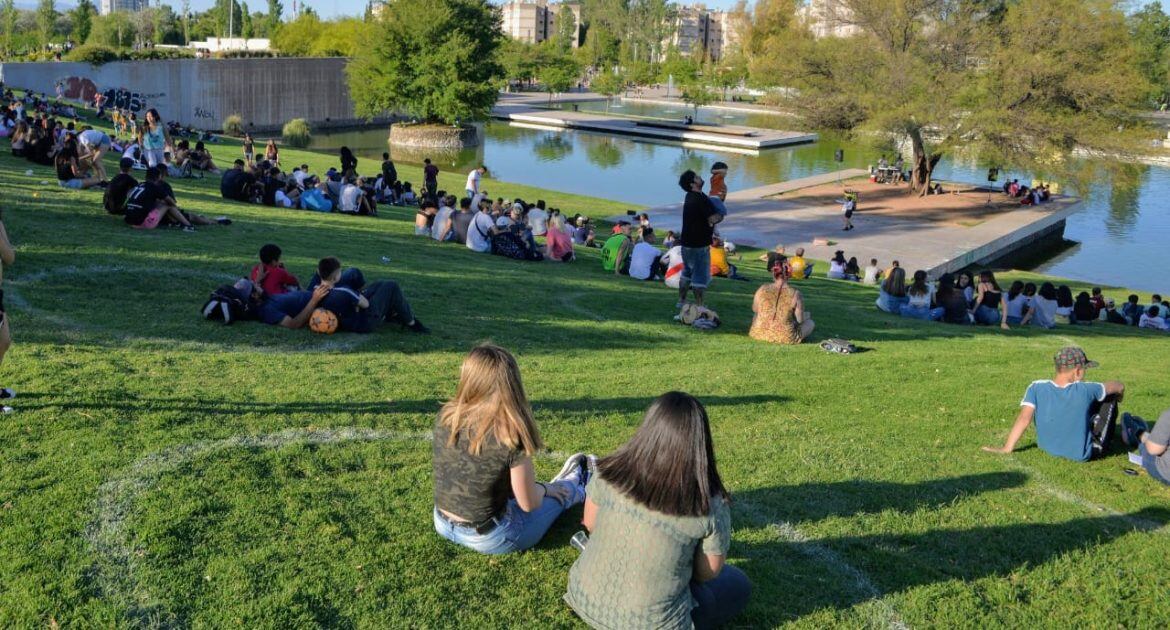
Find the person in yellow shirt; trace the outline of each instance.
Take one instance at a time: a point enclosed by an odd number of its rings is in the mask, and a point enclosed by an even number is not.
[[[722,240],[718,237],[714,237],[710,250],[711,275],[716,276],[727,277],[731,275],[731,267],[728,262],[725,248]]]
[[[791,280],[801,280],[809,278],[812,274],[815,263],[808,262],[804,257],[804,248],[796,248],[794,256],[788,259]]]

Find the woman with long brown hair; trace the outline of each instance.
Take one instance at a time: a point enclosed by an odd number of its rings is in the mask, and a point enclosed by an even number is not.
[[[730,499],[718,473],[707,413],[700,402],[688,394],[676,391],[663,394],[650,405],[636,434],[614,454],[601,459],[589,484],[582,522],[591,533],[571,571],[565,600],[587,624],[600,628],[708,628],[726,624],[747,606],[752,586],[743,571],[725,564],[731,537]]]
[[[536,482],[532,456],[543,447],[515,360],[507,350],[487,343],[473,349],[463,363],[456,396],[442,407],[433,431],[434,527],[442,537],[481,553],[498,554],[524,550],[537,544],[558,516],[584,500],[588,458],[580,452],[570,456],[559,473],[550,483]]]

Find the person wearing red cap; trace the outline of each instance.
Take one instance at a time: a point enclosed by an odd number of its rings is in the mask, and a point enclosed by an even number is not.
[[[1118,381],[1088,382],[1084,380],[1087,369],[1097,367],[1097,363],[1088,359],[1080,347],[1070,346],[1060,350],[1054,358],[1056,374],[1052,380],[1037,380],[1029,385],[1020,404],[1021,409],[1003,447],[982,447],[987,452],[1010,454],[1029,425],[1035,421],[1038,446],[1048,454],[1076,461],[1086,461],[1099,457],[1108,450],[1118,414],[1118,405],[1124,393],[1124,384]]]

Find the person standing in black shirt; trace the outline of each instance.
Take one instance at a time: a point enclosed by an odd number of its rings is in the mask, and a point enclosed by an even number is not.
[[[688,290],[693,291],[696,305],[704,307],[704,292],[710,281],[710,249],[714,233],[714,226],[721,218],[707,195],[702,192],[704,183],[701,177],[692,170],[688,170],[680,176],[679,185],[686,193],[683,208],[683,222],[680,240],[684,269],[681,275],[679,286],[679,306],[685,303]]]

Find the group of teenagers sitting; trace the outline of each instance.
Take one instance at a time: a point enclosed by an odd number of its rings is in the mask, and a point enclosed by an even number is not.
[[[343,268],[337,257],[327,257],[320,260],[309,283],[303,288],[296,276],[287,271],[281,259],[284,252],[276,244],[266,244],[259,251],[259,262],[252,269],[249,277],[238,280],[235,284],[217,289],[203,309],[204,318],[221,318],[229,324],[233,318],[254,319],[270,325],[291,329],[300,329],[308,326],[315,312],[326,311],[336,322],[336,330],[358,333],[370,333],[386,323],[395,323],[414,333],[427,334],[431,331],[416,317],[400,286],[394,280],[384,280],[367,283],[361,270],[353,267]],[[225,304],[231,304],[234,312],[231,316],[221,315],[216,310]]]
[[[925,271],[917,270],[908,282],[903,268],[896,266],[889,270],[880,285],[876,305],[880,310],[903,317],[957,324],[997,325],[1006,330],[1013,325],[1032,325],[1050,330],[1058,325],[1090,325],[1095,322],[1137,326],[1165,331],[1168,327],[1166,318],[1170,313],[1170,304],[1154,293],[1150,305],[1141,305],[1138,295],[1131,295],[1120,310],[1113,299],[1104,297],[1099,287],[1094,287],[1091,292],[1082,291],[1074,297],[1069,286],[1045,282],[1038,285],[1015,280],[1006,292],[1001,288],[992,271],[983,269],[976,277],[965,271],[955,274],[945,273],[935,282],[929,282]]]
[[[463,362],[455,396],[441,408],[433,427],[433,525],[439,537],[482,554],[514,553],[534,548],[563,513],[581,504],[583,529],[568,543],[581,552],[567,574],[564,601],[581,620],[596,628],[713,628],[726,625],[746,607],[753,586],[742,570],[726,563],[732,536],[730,497],[718,470],[708,415],[700,401],[684,392],[667,392],[653,401],[630,439],[608,456],[574,453],[550,482],[537,481],[532,458],[545,448],[514,357],[499,346],[482,345],[473,349]]]
[[[1031,188],[1025,185],[1020,184],[1018,178],[1005,182],[1002,188],[1003,193],[1008,196],[1019,200],[1019,203],[1026,206],[1037,205],[1048,201],[1051,196],[1050,187],[1043,183],[1038,184]]]

